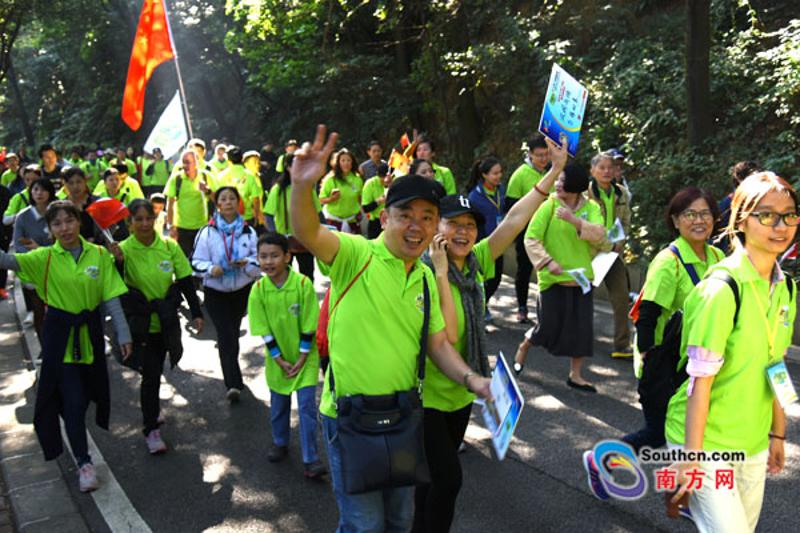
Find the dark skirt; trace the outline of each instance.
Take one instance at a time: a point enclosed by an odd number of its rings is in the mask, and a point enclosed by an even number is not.
[[[593,301],[591,292],[584,295],[579,287],[572,287],[560,285],[554,285],[540,293],[537,303],[537,324],[525,334],[529,341],[548,350],[552,355],[572,357],[591,357],[593,340]]]

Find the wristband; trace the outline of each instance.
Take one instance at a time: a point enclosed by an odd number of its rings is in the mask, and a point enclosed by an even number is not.
[[[462,379],[464,387],[465,386],[469,391],[468,381],[469,377],[476,375],[475,371],[469,370],[468,371],[464,373],[464,375]]]
[[[537,183],[534,187],[535,191],[539,193],[545,197],[549,196],[548,195],[546,192],[541,190],[538,186],[538,184]]]
[[[783,441],[787,440],[786,439],[784,434],[784,436],[776,435],[778,434],[769,433],[769,437]]]

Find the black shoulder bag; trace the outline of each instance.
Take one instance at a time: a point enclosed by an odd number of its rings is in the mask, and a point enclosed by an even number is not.
[[[340,444],[344,489],[349,494],[358,494],[386,488],[410,486],[431,482],[425,455],[423,429],[422,385],[424,378],[430,315],[430,295],[426,278],[423,274],[424,316],[417,366],[418,383],[415,388],[386,395],[354,395],[336,398],[332,364],[328,373],[330,390],[335,401],[337,413],[337,433]]]

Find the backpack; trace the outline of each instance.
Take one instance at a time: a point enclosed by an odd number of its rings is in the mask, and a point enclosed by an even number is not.
[[[681,364],[681,356],[680,352],[682,336],[682,311],[678,310],[669,319],[665,325],[661,344],[650,351],[657,352],[659,361],[656,365],[659,373],[666,372],[669,378],[670,392],[670,398],[689,377],[686,371],[686,364]],[[735,310],[733,320],[734,328],[737,323],[741,305],[741,301],[738,283],[730,274],[724,271],[718,270],[707,275],[708,279],[716,279],[727,284],[732,292],[735,304]],[[676,246],[671,244],[670,250],[688,273],[695,287],[701,280],[693,266],[684,262]],[[639,387],[640,396],[656,392],[648,389],[658,387],[656,380],[647,379],[643,372]],[[795,285],[790,276],[786,275],[785,280],[790,298],[793,298]],[[641,301],[643,290],[634,306],[636,313],[636,321],[638,321],[638,305]],[[631,316],[633,319],[634,309],[631,309]],[[648,353],[648,359],[655,353]]]
[[[326,291],[321,305],[316,333],[316,338],[319,356],[322,357],[329,357],[329,347],[328,328],[329,318],[344,296],[363,273],[371,262],[372,254],[369,259],[338,297],[332,308],[330,306],[330,286]]]

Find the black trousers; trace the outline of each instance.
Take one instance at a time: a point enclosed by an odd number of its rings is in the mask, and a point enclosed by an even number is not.
[[[239,361],[239,332],[242,320],[246,314],[248,298],[252,283],[234,292],[222,292],[205,286],[205,306],[217,332],[218,351],[226,389],[234,388],[243,390],[243,381]]]
[[[297,261],[299,272],[308,277],[313,281],[314,279],[314,256],[309,252],[300,253],[294,254],[294,259]]]
[[[458,449],[463,439],[471,415],[472,403],[461,409],[453,412],[445,412],[429,408],[424,408],[424,430],[425,450],[431,477],[431,484],[418,486],[415,491],[415,511],[413,533],[437,533],[449,531],[453,519],[456,500],[462,484],[462,471],[458,455]]]
[[[639,382],[638,387],[645,423],[645,427],[638,431],[624,436],[622,440],[632,446],[637,453],[642,447],[658,448],[666,445],[665,432],[665,426],[668,404],[674,392],[672,380],[674,360],[667,355],[663,346],[658,346],[651,349],[643,360],[642,376]]]
[[[163,339],[163,333],[152,333],[148,334],[147,348],[143,351],[141,360],[142,374],[140,393],[140,402],[143,418],[143,431],[146,436],[151,431],[158,428],[158,419],[160,412],[159,394],[161,377],[166,354],[166,350]]]
[[[91,460],[88,451],[88,443],[85,417],[89,402],[86,381],[87,365],[79,364],[62,364],[62,374],[60,382],[61,396],[63,404],[61,416],[63,420],[69,442],[74,456],[79,467]],[[105,357],[105,354],[95,354],[95,357]]]
[[[527,308],[529,291],[530,280],[533,268],[524,246],[524,236],[525,230],[515,239],[515,248],[516,252],[517,268],[515,276],[515,288],[516,296],[519,308]]]
[[[488,303],[490,299],[496,291],[502,279],[503,267],[503,256],[501,255],[495,260],[495,275],[493,278],[489,279],[484,282],[485,298],[485,302],[488,310]]]
[[[200,229],[191,230],[193,229],[188,229],[178,228],[178,243],[181,249],[189,260],[191,261],[195,238]]]

